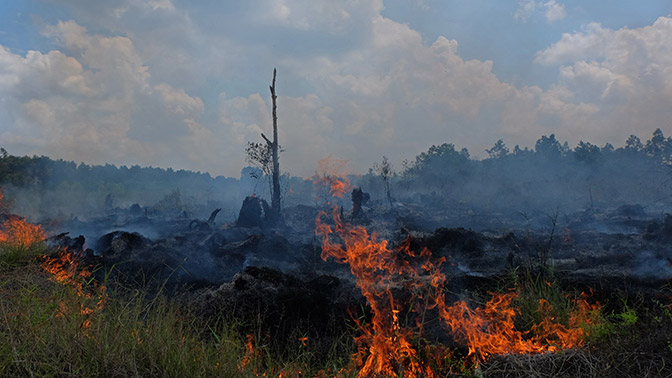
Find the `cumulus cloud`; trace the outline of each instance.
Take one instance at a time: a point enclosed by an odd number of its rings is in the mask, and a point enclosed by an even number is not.
[[[662,95],[668,92],[672,83],[672,52],[668,47],[672,41],[672,17],[660,17],[652,25],[634,29],[626,28],[614,30],[604,28],[598,24],[589,24],[584,31],[570,34],[564,34],[558,42],[548,48],[537,53],[535,62],[548,65],[562,65],[561,77],[567,85],[575,86],[577,92],[584,86],[597,86],[604,89],[599,96],[603,97],[610,91],[628,91],[636,95],[637,90],[658,91]]]
[[[565,63],[583,59],[594,59],[605,55],[608,43],[614,39],[614,31],[609,29],[604,28],[598,23],[589,23],[583,27],[583,31],[571,33],[563,33],[561,39],[550,47],[541,51],[537,52],[534,62],[547,65],[552,65]]]
[[[294,174],[309,176],[314,172],[316,159],[330,152],[341,153],[351,153],[352,149],[348,145],[340,146],[333,142],[334,128],[332,117],[334,109],[324,103],[314,94],[303,96],[278,96],[277,100],[279,124],[278,128],[280,144],[286,152],[282,157],[284,169],[289,170]],[[256,93],[246,97],[227,98],[225,94],[220,95],[219,109],[220,113],[218,129],[225,130],[222,136],[223,145],[229,152],[226,157],[227,171],[237,172],[244,164],[243,149],[247,141],[262,142],[261,132],[270,137],[272,133],[272,123],[270,97]]]
[[[433,144],[448,142],[469,149],[477,158],[500,137],[510,144],[533,145],[538,137],[552,133],[574,145],[579,138],[597,143],[621,143],[631,134],[647,135],[672,117],[668,99],[672,97],[671,19],[664,16],[648,27],[612,30],[595,23],[584,26],[580,31],[565,34],[555,43],[537,53],[534,62],[557,70],[558,80],[545,89],[535,86],[517,86],[500,79],[493,71],[493,61],[462,58],[458,41],[441,35],[430,42],[411,26],[383,17],[381,0],[355,0],[343,2],[290,0],[279,2],[256,0],[240,6],[263,12],[238,13],[226,20],[247,25],[254,31],[241,37],[218,23],[206,26],[191,21],[191,15],[170,1],[126,0],[110,5],[93,4],[88,7],[104,11],[100,28],[112,30],[107,36],[88,32],[84,22],[64,21],[43,27],[42,34],[58,44],[54,51],[17,54],[0,45],[0,120],[6,120],[0,139],[21,148],[17,153],[35,153],[92,163],[146,164],[184,168],[237,176],[244,163],[244,149],[246,141],[261,141],[260,133],[271,134],[270,98],[267,90],[273,65],[278,67],[278,114],[283,167],[298,175],[311,176],[318,160],[331,154],[338,159],[348,159],[354,172],[363,172],[384,154],[396,160],[410,159]],[[564,17],[564,6],[558,2],[523,0],[515,16],[520,21],[543,14],[549,22]],[[83,0],[64,0],[74,4]]]
[[[186,134],[192,131],[192,125],[203,111],[203,103],[199,98],[190,96],[185,91],[163,83],[152,85],[149,71],[130,38],[122,36],[107,37],[89,34],[85,28],[72,20],[45,27],[42,33],[62,45],[63,51],[53,50],[45,54],[30,50],[23,57],[0,47],[0,61],[4,62],[0,77],[0,94],[6,117],[11,117],[10,127],[3,132],[3,136],[11,140],[26,153],[47,154],[54,157],[95,163],[114,162],[130,163],[140,161],[153,164],[161,162],[169,149],[153,142],[165,135],[158,131],[162,129],[168,134]],[[149,138],[134,138],[133,133],[150,127]]]
[[[563,35],[560,40],[548,48],[538,52],[535,59],[540,64],[560,66],[559,84],[573,94],[575,99],[592,104],[599,109],[594,119],[590,119],[591,133],[603,139],[609,135],[624,138],[627,133],[646,135],[656,128],[665,127],[672,112],[667,104],[672,93],[672,51],[668,47],[672,42],[672,17],[660,17],[652,25],[639,28],[624,28],[616,30],[605,28],[595,23],[587,25],[582,31]]]

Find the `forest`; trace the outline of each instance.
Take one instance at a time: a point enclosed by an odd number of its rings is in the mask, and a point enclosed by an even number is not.
[[[672,195],[672,137],[665,137],[659,128],[647,141],[632,134],[619,148],[607,143],[602,146],[581,141],[573,149],[565,142],[558,141],[553,134],[540,137],[533,148],[508,147],[501,139],[484,152],[489,156],[481,160],[473,159],[467,149],[460,149],[449,143],[434,145],[411,161],[405,161],[396,170],[385,157],[388,171],[383,179],[377,162],[365,173],[348,175],[353,185],[371,194],[370,206],[387,204],[387,190],[398,204],[435,203],[438,208],[463,209],[470,208],[477,212],[510,214],[527,213],[573,212],[594,207],[611,208],[634,203],[662,211]],[[269,199],[269,177],[256,167],[244,167],[239,178],[213,177],[208,173],[150,167],[105,165],[101,166],[57,160],[44,156],[12,156],[4,150],[0,160],[0,185],[18,213],[37,219],[73,216],[86,218],[113,207],[129,208],[132,204],[151,206],[162,201],[193,215],[204,215],[216,207],[223,208],[222,217],[233,221],[245,196],[255,194]],[[323,200],[311,184],[316,179],[283,175],[283,206],[313,205]],[[349,200],[341,204],[350,208]]]

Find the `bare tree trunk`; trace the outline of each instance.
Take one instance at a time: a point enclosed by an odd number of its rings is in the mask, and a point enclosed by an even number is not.
[[[393,203],[391,195],[390,181],[389,183],[390,178],[388,176],[385,180],[385,184],[386,196],[390,206],[390,209],[393,209]]]
[[[279,179],[280,175],[278,149],[279,150],[277,124],[277,107],[276,100],[277,98],[275,90],[276,70],[274,67],[272,84],[269,88],[271,93],[272,103],[273,131],[273,139],[272,143],[263,133],[261,135],[268,144],[272,151],[272,184],[271,205],[272,217],[274,221],[281,219],[281,211],[280,200],[281,200]]]

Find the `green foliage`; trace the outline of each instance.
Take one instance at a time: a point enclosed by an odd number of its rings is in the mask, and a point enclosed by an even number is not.
[[[35,258],[41,256],[44,252],[44,246],[42,243],[28,246],[4,243],[0,242],[0,268],[8,268],[26,264]]]
[[[547,277],[541,274],[535,274],[528,271],[524,272],[514,270],[509,273],[509,277],[503,282],[503,287],[515,288],[518,294],[517,298],[513,301],[513,306],[517,309],[516,324],[517,329],[524,330],[529,330],[532,325],[540,323],[545,316],[552,316],[560,321],[560,323],[567,324],[571,313],[576,310],[576,304],[571,300],[578,297],[577,293],[573,293],[564,289],[558,281],[552,276]],[[539,311],[539,301],[543,299],[552,306],[553,310],[551,314],[546,313],[542,314]]]
[[[300,376],[299,370],[307,376],[313,376],[321,370],[331,372],[331,377],[350,362],[350,353],[343,353],[339,346],[325,360],[316,362],[313,356],[314,345],[320,340],[301,340],[307,331],[296,330],[290,340],[267,340],[262,329],[256,331],[252,353],[247,349],[245,334],[241,333],[241,322],[232,318],[203,319],[191,311],[187,300],[179,296],[169,299],[161,295],[150,296],[146,290],[125,290],[117,285],[114,294],[109,296],[102,307],[88,314],[80,310],[93,299],[80,296],[81,291],[54,281],[40,268],[39,261],[30,264],[1,270],[0,279],[0,377],[38,376],[43,377],[125,377],[129,376],[192,377],[253,377],[263,375],[276,378],[283,370],[286,377]],[[94,292],[101,286],[85,281],[84,292]],[[241,369],[241,364],[247,355],[254,358],[252,365]],[[338,341],[353,344],[351,338]]]
[[[626,307],[622,312],[613,315],[619,321],[621,325],[626,326],[632,326],[636,324],[638,320],[638,316],[635,310]]]

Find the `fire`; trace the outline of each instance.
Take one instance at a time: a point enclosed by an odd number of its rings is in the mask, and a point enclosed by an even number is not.
[[[85,267],[80,267],[80,259],[65,249],[59,249],[57,257],[46,257],[42,265],[43,270],[52,275],[53,280],[65,286],[72,288],[79,299],[78,303],[74,304],[77,308],[80,315],[87,317],[82,323],[82,328],[89,328],[92,323],[88,317],[98,311],[102,310],[107,299],[107,290],[105,286],[96,284],[91,278],[92,274],[90,270]],[[66,307],[65,303],[61,303],[62,310]]]
[[[329,194],[333,197],[343,198],[346,192],[352,189],[352,185],[347,177],[348,171],[347,167],[348,161],[344,160],[331,159],[331,154],[326,158],[318,161],[318,167],[313,183],[320,186],[325,186],[329,189]]]
[[[58,249],[56,257],[43,256],[42,270],[52,275],[53,280],[61,284],[72,288],[80,300],[76,303],[69,304],[76,307],[79,314],[86,317],[82,322],[82,327],[87,328],[91,326],[90,315],[102,308],[107,298],[105,286],[97,285],[91,278],[92,274],[90,270],[80,266],[79,259],[65,249]],[[11,215],[0,227],[0,247],[6,247],[14,249],[29,249],[45,240],[45,233],[41,226],[29,223],[17,216]],[[68,304],[62,301],[59,305],[61,316],[68,312]],[[0,191],[0,207],[2,207],[3,196]]]
[[[246,338],[245,347],[245,354],[242,359],[238,366],[239,371],[245,371],[249,364],[255,360],[258,356],[258,352],[254,346],[254,338],[252,334],[248,334]]]
[[[358,324],[362,334],[356,340],[358,352],[355,357],[360,367],[359,376],[372,376],[378,374],[393,376],[399,374],[406,377],[433,376],[421,363],[412,342],[413,332],[399,325],[399,314],[403,308],[395,302],[391,289],[398,288],[398,279],[414,275],[415,269],[409,264],[401,263],[396,257],[399,252],[388,248],[386,240],[377,241],[376,233],[369,235],[365,227],[353,227],[340,221],[339,213],[334,208],[335,232],[342,238],[344,245],[332,242],[329,236],[333,232],[330,226],[321,222],[321,217],[327,215],[322,212],[316,220],[316,234],[323,236],[322,257],[325,261],[330,257],[341,263],[349,264],[351,271],[356,278],[356,283],[370,306],[372,314],[371,323],[366,325]],[[423,283],[408,281],[409,289],[418,291]]]
[[[0,227],[0,244],[10,247],[21,248],[30,248],[35,245],[41,243],[45,238],[45,234],[40,225],[34,225],[27,222],[23,219],[13,216],[2,224]]]
[[[0,226],[0,246],[10,248],[28,249],[42,242],[45,238],[45,233],[40,225],[35,225],[27,222],[22,218],[12,215],[10,215],[8,219]],[[3,195],[0,191],[0,211],[5,207],[2,205]]]
[[[321,212],[316,219],[316,235],[322,237],[322,258],[326,260],[331,257],[340,263],[348,264],[359,288],[371,309],[372,320],[368,325],[355,320],[362,334],[355,339],[358,349],[354,357],[359,367],[358,377],[376,376],[433,377],[437,375],[426,363],[428,353],[422,352],[418,346],[423,330],[423,314],[427,311],[436,310],[445,328],[451,332],[455,340],[466,345],[468,349],[468,359],[476,364],[491,355],[510,353],[543,353],[582,345],[586,333],[585,326],[591,323],[590,312],[599,308],[599,304],[590,306],[585,295],[575,302],[577,309],[570,317],[567,327],[551,316],[553,309],[551,304],[543,299],[539,301],[538,312],[544,317],[541,322],[533,326],[529,332],[522,332],[515,329],[514,322],[517,311],[511,306],[518,294],[514,291],[493,294],[483,307],[472,309],[462,300],[448,306],[443,293],[447,277],[440,271],[445,258],[434,258],[426,248],[417,255],[410,250],[407,243],[399,249],[390,249],[386,240],[378,240],[375,233],[369,234],[364,227],[351,225],[341,221],[338,211],[333,209],[334,229],[321,221],[326,214]],[[402,326],[399,315],[410,314],[409,307],[415,315],[416,327]]]

